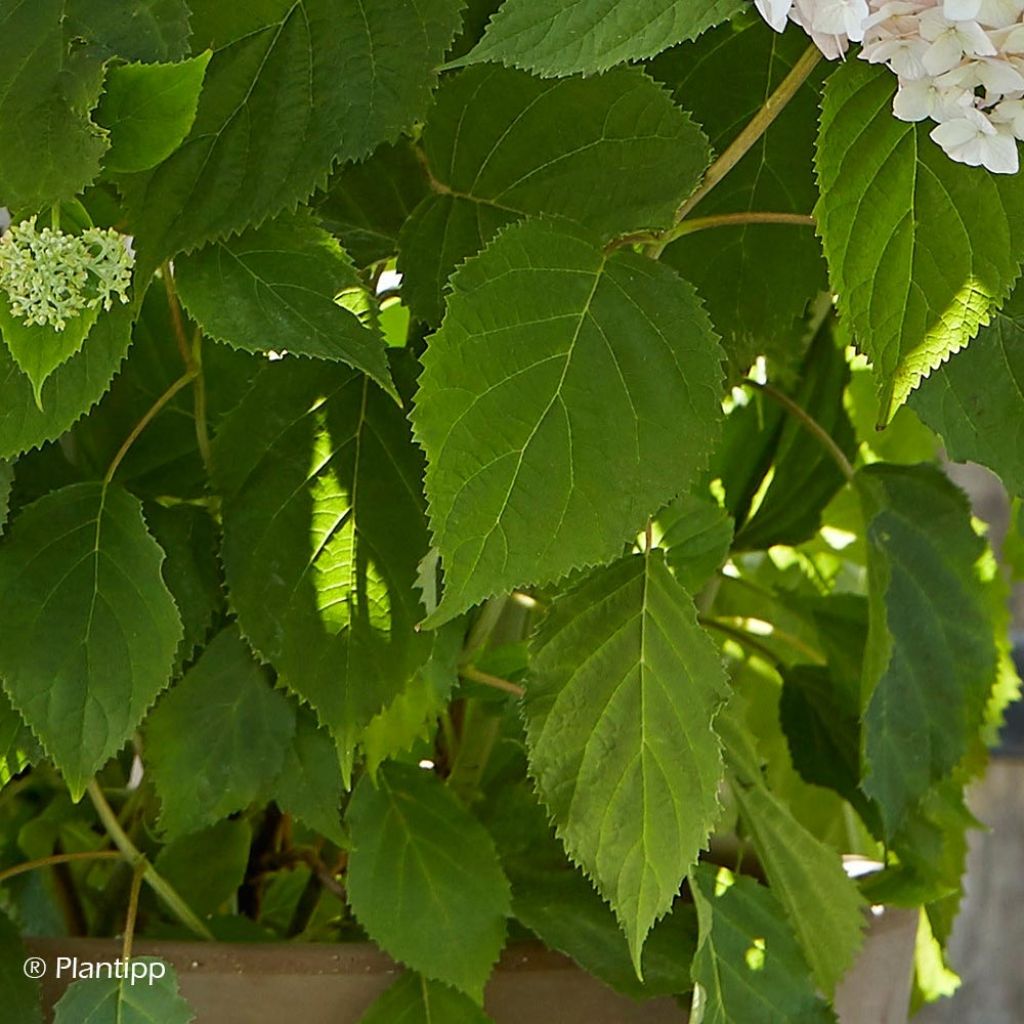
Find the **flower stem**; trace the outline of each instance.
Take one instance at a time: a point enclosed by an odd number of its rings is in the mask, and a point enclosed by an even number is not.
[[[125,833],[96,780],[92,779],[86,790],[109,836],[126,861],[142,874],[143,878],[174,914],[182,924],[199,936],[207,940],[213,940],[214,936],[174,889],[156,870]]]
[[[810,414],[788,396],[770,384],[746,378],[743,383],[748,386],[760,390],[779,404],[799,421],[822,445],[836,464],[848,482],[852,482],[855,472],[850,462],[831,436]]]

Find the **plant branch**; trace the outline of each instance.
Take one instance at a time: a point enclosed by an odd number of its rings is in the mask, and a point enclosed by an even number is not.
[[[132,446],[148,425],[164,407],[171,400],[197,376],[194,370],[188,370],[184,375],[171,384],[167,390],[159,397],[139,421],[124,442],[112,460],[103,480],[104,486],[109,485],[122,461]]]
[[[713,228],[759,224],[789,225],[801,227],[816,227],[815,218],[809,214],[759,211],[722,214],[684,220],[662,234],[659,240],[668,243],[682,236]]]
[[[121,853],[116,850],[104,850],[100,851],[87,851],[55,854],[35,859],[21,863],[0,872],[0,885],[14,877],[34,870],[51,866],[81,861],[90,861],[122,858]]]
[[[721,181],[763,135],[807,79],[821,59],[821,52],[812,44],[807,48],[782,81],[740,133],[710,166],[700,187],[681,205],[676,215],[676,222],[682,221]]]
[[[97,781],[93,779],[87,786],[87,792],[110,838],[126,860],[135,868],[142,871],[144,879],[180,921],[194,933],[207,940],[213,940],[214,936],[174,889],[156,870],[123,830],[115,814],[106,799]]]
[[[747,649],[763,657],[775,666],[779,666],[783,663],[777,654],[750,633],[720,619],[706,616],[698,616],[698,623],[706,628],[715,630],[731,638]]]
[[[469,664],[478,651],[485,647],[501,617],[509,600],[508,596],[493,597],[485,602],[478,614],[470,630],[460,659],[463,664]]]
[[[195,371],[193,391],[194,395],[194,415],[197,444],[203,464],[208,476],[212,475],[212,456],[207,409],[207,394],[202,359],[202,332],[197,328],[192,343],[192,366]]]
[[[139,900],[141,888],[145,873],[145,867],[141,863],[135,865],[131,886],[123,938],[122,956],[125,961],[130,961],[131,957],[137,918]]]
[[[517,684],[482,671],[471,665],[460,667],[459,673],[463,678],[521,697],[525,695],[525,689]]]
[[[772,385],[751,379],[747,379],[742,382],[747,386],[760,390],[779,404],[799,421],[822,445],[836,464],[848,482],[852,482],[855,472],[846,456],[825,428],[805,410],[787,395]]]
[[[169,262],[164,264],[162,266],[162,273],[171,319],[173,331],[178,349],[187,370],[195,370],[191,349],[185,328],[180,302],[178,298]]]

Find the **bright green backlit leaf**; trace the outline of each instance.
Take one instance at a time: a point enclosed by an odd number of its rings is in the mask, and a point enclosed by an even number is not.
[[[393,388],[386,361],[384,344],[378,333],[335,299],[347,291],[361,293],[363,288],[350,259],[334,239],[306,214],[286,214],[259,228],[250,229],[239,236],[212,244],[174,263],[179,293],[190,313],[209,336],[252,352],[272,350],[345,362],[369,374],[387,391]]]
[[[62,488],[37,501],[17,517],[0,547],[0,618],[5,624],[0,645],[0,673],[9,696],[62,772],[74,797],[79,798],[93,773],[120,749],[169,679],[182,629],[177,610],[161,576],[163,553],[146,529],[140,502],[119,487],[88,483]]]
[[[167,833],[176,836],[208,826],[260,799],[266,799],[283,765],[286,750],[295,733],[295,714],[285,695],[272,689],[263,668],[257,664],[235,627],[229,627],[216,637],[184,679],[164,697],[146,720],[146,757],[162,805],[160,823]]]
[[[347,814],[353,846],[348,863],[347,888],[354,915],[373,940],[392,956],[429,978],[449,984],[482,1002],[483,987],[505,941],[505,918],[510,914],[509,889],[490,836],[434,774],[421,769],[391,764],[381,768],[376,785],[365,775],[353,795]]]
[[[649,57],[683,40],[693,39],[711,26],[729,18],[740,6],[737,0],[636,0],[627,4],[612,0],[507,0],[490,22],[483,39],[462,62],[499,61],[548,76],[602,71],[618,63]]]
[[[683,878],[706,843],[719,811],[717,791],[721,775],[720,744],[711,722],[728,689],[717,649],[697,624],[693,601],[669,573],[660,551],[646,556],[632,556],[595,572],[553,606],[534,642],[525,706],[530,767],[568,853],[584,869],[614,911],[626,936],[638,975],[644,941],[654,922],[667,912]]]
[[[96,112],[96,121],[110,133],[110,147],[103,163],[108,171],[125,173],[147,170],[170,156],[186,137],[194,121],[204,77],[210,54],[206,52],[181,63],[159,64],[132,64],[116,66],[108,73],[104,93]]]
[[[937,781],[950,772],[966,752],[982,721],[987,700],[997,674],[997,652],[993,638],[992,611],[979,566],[986,545],[973,531],[966,497],[936,467],[876,464],[858,472],[858,485],[867,523],[870,610],[868,642],[862,683],[864,791],[879,803],[888,835],[895,831],[909,808]]]
[[[933,373],[910,398],[910,406],[932,429],[942,436],[949,457],[958,461],[974,461],[986,465],[998,474],[1008,489],[1018,495],[1024,494],[1024,430],[1018,425],[1024,404],[1024,289],[1017,288],[1004,311],[995,314],[991,324],[983,329],[967,349],[957,354]]]
[[[890,104],[896,81],[886,69],[851,60],[830,76],[825,94],[816,162],[821,197],[815,211],[840,311],[857,346],[872,360],[881,397],[879,421],[883,426],[921,380],[950,355],[968,343],[1010,293],[1024,254],[1024,176],[996,175],[952,161],[927,137],[928,127],[894,119]]]
[[[434,541],[442,556],[446,587],[442,603],[428,621],[438,625],[486,597],[525,584],[552,581],[576,567],[614,558],[656,510],[686,488],[713,444],[719,418],[720,348],[694,290],[667,268],[633,253],[605,254],[590,235],[562,223],[529,221],[510,227],[455,275],[445,324],[429,341],[413,416],[416,436],[428,456],[426,483]],[[559,288],[549,286],[553,273],[558,275]]]
[[[666,559],[678,581],[691,593],[696,593],[724,563],[733,540],[733,521],[726,511],[710,500],[687,494],[681,496],[658,515],[657,522],[663,533],[658,545],[666,550]]]
[[[415,589],[417,565],[429,547],[421,493],[422,461],[400,406],[362,375],[349,369],[289,356],[269,366],[219,432],[214,451],[215,477],[223,498],[223,558],[232,601],[243,631],[258,652],[275,666],[285,684],[313,708],[339,744],[348,765],[362,728],[398,693],[430,654],[431,636],[413,632],[423,612]]]

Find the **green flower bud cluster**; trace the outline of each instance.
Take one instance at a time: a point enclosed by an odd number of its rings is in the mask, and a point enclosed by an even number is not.
[[[12,314],[29,324],[48,325],[58,332],[64,330],[68,321],[93,308],[111,309],[114,294],[126,303],[134,259],[124,237],[112,229],[89,228],[80,235],[70,235],[47,227],[38,231],[35,217],[9,229],[0,239],[0,286],[7,294]]]

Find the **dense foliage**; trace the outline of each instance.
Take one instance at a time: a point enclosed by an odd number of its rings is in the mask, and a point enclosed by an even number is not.
[[[706,1022],[833,1021],[832,993],[859,951],[870,902],[921,907],[916,1000],[936,998],[956,984],[941,954],[957,909],[970,818],[963,796],[1018,685],[1007,651],[1006,581],[964,496],[938,468],[938,453],[983,462],[1024,495],[1024,300],[1012,292],[1024,257],[1024,178],[950,160],[923,124],[893,118],[894,75],[867,60],[828,64],[797,27],[778,35],[740,0],[0,0],[0,202],[7,210],[0,252],[0,1000],[25,1024],[41,1020],[34,983],[21,975],[21,935],[114,935],[235,941],[372,939],[408,968],[365,1021],[484,1022],[483,989],[504,945],[532,934],[630,997],[676,996]],[[114,980],[75,983],[56,1012],[60,1024],[122,1022],[128,987]],[[188,1021],[173,972],[132,1008],[133,1021]],[[885,868],[856,882],[843,871],[842,853],[878,858]],[[781,29],[792,4],[760,4]]]

